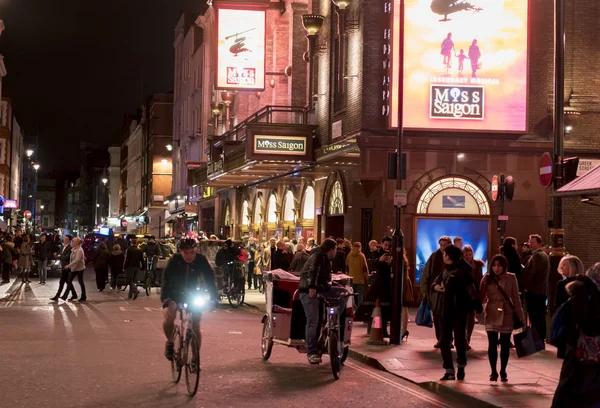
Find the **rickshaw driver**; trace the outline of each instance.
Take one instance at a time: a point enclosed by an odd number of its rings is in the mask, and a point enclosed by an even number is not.
[[[331,239],[326,239],[312,254],[306,262],[302,270],[298,290],[300,294],[300,299],[304,309],[306,317],[306,339],[307,355],[309,363],[314,364],[318,364],[322,362],[318,352],[318,329],[320,301],[317,297],[317,294],[327,297],[337,298],[341,293],[346,291],[344,288],[331,286],[331,262],[334,258],[337,250],[337,245],[335,241]],[[339,305],[340,311],[340,317],[348,300],[344,297],[340,299]]]
[[[174,330],[174,324],[177,314],[177,305],[189,301],[188,296],[197,290],[200,280],[210,294],[212,301],[218,299],[215,283],[214,273],[206,257],[196,252],[197,242],[191,238],[180,240],[179,247],[180,253],[173,255],[164,271],[161,294],[161,298],[164,319],[163,328],[167,340],[165,348],[165,357],[169,360],[173,360],[174,350],[173,336]],[[191,323],[201,345],[201,333],[199,327],[201,314],[193,314]]]

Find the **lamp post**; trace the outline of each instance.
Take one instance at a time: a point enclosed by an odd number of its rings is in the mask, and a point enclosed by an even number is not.
[[[308,50],[304,55],[305,61],[310,64],[309,69],[309,92],[308,103],[310,111],[314,108],[313,99],[313,95],[315,94],[314,77],[314,65],[313,61],[316,47],[317,35],[323,24],[325,19],[322,15],[307,14],[302,16],[303,26],[306,32],[306,37],[308,41]]]
[[[35,198],[34,196],[33,214],[34,218],[33,223],[34,234],[35,234],[35,230],[37,227],[36,219],[37,215],[36,213],[37,201],[37,194],[38,170],[39,170],[41,166],[39,164],[35,163],[32,166],[35,171],[35,179],[34,177],[35,185],[34,190]]]
[[[350,3],[350,0],[332,0],[333,4],[334,4],[339,8],[336,10],[338,17],[338,36],[339,40],[338,51],[338,67],[337,71],[338,81],[338,92],[342,93],[344,88],[345,62],[345,27],[346,9]]]
[[[43,217],[43,211],[45,207],[43,204],[41,205],[40,206],[40,222],[42,230],[44,228]]]
[[[225,132],[229,131],[231,126],[230,119],[230,114],[231,106],[235,100],[235,96],[236,96],[234,92],[226,91],[222,92],[221,93],[221,98],[223,101],[224,106],[225,104],[226,113]]]

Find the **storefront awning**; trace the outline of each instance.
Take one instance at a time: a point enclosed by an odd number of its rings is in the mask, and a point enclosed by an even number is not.
[[[597,196],[600,195],[600,165],[583,176],[579,177],[557,190],[553,195],[559,197],[593,196]]]

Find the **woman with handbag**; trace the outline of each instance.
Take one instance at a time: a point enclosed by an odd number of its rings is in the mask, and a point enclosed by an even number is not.
[[[488,357],[492,371],[490,377],[490,381],[498,381],[497,363],[498,353],[498,342],[500,341],[501,350],[500,355],[501,362],[500,375],[502,381],[508,381],[506,370],[510,353],[510,340],[513,330],[523,326],[524,316],[519,294],[518,282],[515,274],[508,272],[508,260],[502,255],[495,255],[491,262],[491,270],[485,276],[481,282],[481,298],[484,304],[484,319],[488,340]]]

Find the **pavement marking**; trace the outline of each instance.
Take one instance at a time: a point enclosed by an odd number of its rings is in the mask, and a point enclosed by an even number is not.
[[[39,307],[34,307],[33,306],[32,311],[36,311],[40,310],[45,311],[53,311],[54,309],[54,307],[52,306],[37,306]]]
[[[121,311],[125,311],[127,310],[123,307],[119,307],[119,308]]]
[[[229,334],[242,334],[242,332],[240,331],[229,331]]]
[[[158,308],[144,307],[145,310],[149,312],[159,312],[163,309]]]
[[[438,407],[445,408],[452,408],[452,407],[424,394],[414,390],[411,388],[398,383],[366,369],[358,366],[353,363],[346,361],[344,365],[380,381],[381,382],[408,393],[415,397],[428,402]]]

